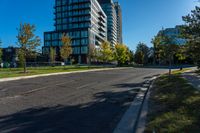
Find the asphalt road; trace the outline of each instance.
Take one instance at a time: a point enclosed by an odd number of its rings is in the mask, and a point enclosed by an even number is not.
[[[143,82],[154,76],[167,71],[163,69],[151,69],[129,68],[128,69],[103,71],[71,74],[45,77],[0,83],[0,133],[112,133],[117,124],[133,100]]]

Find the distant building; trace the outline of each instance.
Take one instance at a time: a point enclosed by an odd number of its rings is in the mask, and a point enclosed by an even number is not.
[[[114,0],[98,0],[105,13],[107,16],[107,26],[108,30],[107,37],[108,40],[112,45],[113,46],[117,43],[118,39],[117,41],[117,21],[118,23],[117,18],[117,14],[114,2],[112,1]]]
[[[4,48],[2,49],[3,53],[2,59],[4,64],[8,64],[7,63],[12,67],[16,67],[18,59],[18,54],[19,48],[15,47],[6,47],[8,48]]]
[[[172,42],[178,45],[182,45],[186,44],[186,40],[180,37],[180,26],[176,26],[175,28],[167,28],[160,31],[159,33],[163,33],[165,35],[169,37],[174,41]]]
[[[120,4],[117,2],[115,2],[115,7],[117,18],[117,42],[119,43],[123,43],[122,32],[122,12]]]
[[[55,31],[45,32],[44,35],[44,42],[43,53],[47,53],[50,51],[50,47],[54,47],[56,50],[57,59],[59,60],[60,51],[60,47],[62,46],[61,38],[63,33],[69,34],[67,35],[72,38],[72,46],[73,52],[72,56],[78,64],[79,63],[87,63],[88,61],[88,57],[89,45],[94,45],[98,48],[101,43],[103,40],[107,40],[107,17],[97,0],[55,0]]]

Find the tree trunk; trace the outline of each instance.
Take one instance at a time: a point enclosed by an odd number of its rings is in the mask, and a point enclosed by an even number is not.
[[[26,63],[26,59],[24,57],[24,73],[27,73]]]
[[[91,55],[89,55],[89,63],[88,61],[89,65],[88,63],[89,67],[91,64]]]
[[[172,65],[171,58],[170,56],[169,65],[169,80],[171,80],[171,71],[172,67],[171,69]]]
[[[183,70],[182,60],[180,60],[180,71]]]

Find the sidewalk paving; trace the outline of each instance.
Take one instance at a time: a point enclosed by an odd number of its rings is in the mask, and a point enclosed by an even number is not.
[[[118,70],[131,68],[133,67],[120,67],[118,68],[101,68],[97,69],[83,70],[74,71],[64,72],[50,73],[44,74],[40,74],[28,76],[24,76],[5,78],[0,78],[0,83],[2,82],[13,81],[25,79],[28,79],[40,77],[45,77],[50,76],[63,75],[67,74],[80,73],[94,72],[103,71],[114,70],[118,69]]]
[[[197,89],[200,90],[200,75],[199,75],[193,71],[189,72],[187,72],[182,74],[182,75],[185,79],[189,81],[190,84]]]

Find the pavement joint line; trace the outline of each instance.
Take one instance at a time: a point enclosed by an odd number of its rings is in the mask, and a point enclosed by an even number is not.
[[[0,100],[1,102],[3,98],[4,101],[5,99],[9,99],[18,98],[29,94],[43,90],[51,86],[46,86],[44,87],[43,87],[31,90],[17,95],[6,97],[0,98]],[[55,84],[55,86],[57,86],[61,85],[66,84],[66,82],[62,82],[62,83]],[[73,82],[73,80],[70,81]],[[69,83],[68,81],[67,83]]]
[[[146,91],[143,91],[141,90],[145,88],[143,87],[141,87],[139,92],[133,101],[129,108],[125,113],[115,129],[113,133],[138,133],[136,132],[139,120],[142,110],[143,105],[146,97],[148,93],[149,88],[151,87],[151,82],[147,88],[146,86]],[[150,81],[152,81],[156,79],[156,77],[152,77]]]
[[[44,87],[39,88],[32,90],[28,91],[21,94],[18,95],[25,95],[39,91],[43,90],[52,86],[46,86]],[[66,82],[63,82],[61,83],[54,84],[56,85],[54,86],[58,86],[66,84]],[[73,80],[69,81],[71,82],[67,82],[68,83],[75,81]]]
[[[16,99],[22,97],[19,95],[14,95],[16,96],[12,96],[0,98],[0,102],[4,101],[5,100]]]
[[[43,74],[28,76],[22,76],[18,77],[6,78],[0,79],[0,83],[3,82],[13,81],[25,79],[29,79],[33,78],[42,77],[55,76],[60,75],[71,74],[80,73],[95,72],[103,71],[114,70],[118,70],[130,68],[131,67],[122,67],[120,68],[108,68],[100,69],[84,70],[79,71],[65,72],[52,73],[48,74]]]

